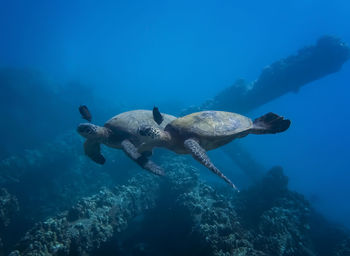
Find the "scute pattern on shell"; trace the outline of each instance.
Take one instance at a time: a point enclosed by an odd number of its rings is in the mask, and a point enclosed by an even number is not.
[[[120,129],[130,133],[135,134],[138,132],[138,128],[142,125],[147,125],[151,126],[155,125],[158,126],[158,124],[153,120],[153,116],[152,111],[146,110],[136,110],[132,111],[124,112],[115,116],[106,122],[105,126],[106,126],[112,129],[114,128],[116,129]],[[167,123],[175,119],[176,117],[162,113],[164,120],[159,126],[163,129]]]
[[[120,144],[123,139],[128,138],[136,147],[144,143],[149,143],[153,141],[152,137],[146,136],[142,136],[138,133],[141,126],[147,126],[162,129],[170,122],[177,118],[176,117],[162,113],[163,118],[164,118],[163,122],[159,125],[154,121],[152,111],[148,110],[135,110],[133,111],[124,112],[113,117],[106,122],[104,126],[110,129],[113,133],[110,140],[108,142],[108,146],[119,148],[121,148],[121,144]]]
[[[181,134],[189,133],[190,134],[195,134],[199,136],[212,137],[228,136],[239,133],[248,129],[252,128],[252,123],[251,119],[241,115],[235,113],[220,111],[202,111],[185,116],[177,119],[171,122],[171,126],[180,131]]]
[[[141,126],[151,126],[158,127],[162,129],[170,122],[177,117],[162,113],[164,119],[162,123],[159,125],[154,121],[152,111],[146,110],[135,110],[133,111],[124,112],[115,116],[108,120],[104,126],[108,128],[117,133],[124,133],[138,137],[140,137],[138,133]]]

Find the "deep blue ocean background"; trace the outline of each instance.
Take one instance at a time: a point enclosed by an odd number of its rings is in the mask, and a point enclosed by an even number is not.
[[[8,134],[2,134],[1,158],[38,147],[44,142],[49,142],[65,132],[74,129],[81,120],[76,108],[81,104],[87,104],[93,113],[95,123],[102,124],[112,116],[124,111],[136,109],[152,109],[156,104],[162,112],[178,115],[182,109],[193,105],[199,105],[217,94],[240,78],[250,81],[257,79],[262,69],[275,61],[296,53],[299,48],[314,44],[322,35],[333,35],[350,44],[350,2],[345,0],[243,1],[87,1],[37,1],[0,0],[0,67],[31,71],[41,75],[47,94],[53,98],[43,96],[34,87],[23,87],[17,97],[3,95],[1,104],[2,128]],[[302,87],[298,92],[285,95],[247,114],[250,118],[254,118],[271,111],[291,119],[292,125],[287,132],[276,135],[257,136],[251,135],[240,141],[256,159],[267,168],[281,164],[290,181],[290,188],[304,194],[321,213],[331,220],[345,225],[350,228],[350,170],[349,166],[350,124],[350,62],[346,62],[340,71]],[[228,177],[236,177],[240,172],[219,148],[208,154]],[[201,179],[218,179],[194,161],[194,165],[201,168]],[[46,102],[52,103],[52,109],[39,107]]]

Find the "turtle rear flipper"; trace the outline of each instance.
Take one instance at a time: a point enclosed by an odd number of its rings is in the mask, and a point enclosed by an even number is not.
[[[163,169],[150,160],[144,155],[140,154],[134,144],[132,144],[129,140],[125,139],[121,143],[123,151],[125,152],[127,156],[131,158],[133,160],[144,169],[145,169],[153,173],[161,176],[165,174],[164,173]]]
[[[101,153],[100,150],[100,143],[87,139],[84,144],[84,150],[86,155],[95,162],[102,165],[104,164],[106,160],[105,159]]]
[[[89,110],[86,105],[80,105],[79,107],[79,111],[83,119],[87,120],[87,121],[91,122],[92,118],[92,116]]]
[[[253,128],[249,131],[252,133],[257,134],[270,134],[279,133],[284,131],[288,129],[291,123],[291,121],[271,112],[270,112],[254,120],[253,124]]]
[[[195,139],[191,139],[191,138],[184,141],[184,145],[186,149],[188,149],[191,153],[194,159],[195,159],[206,167],[217,175],[221,177],[223,179],[229,184],[236,190],[239,191],[235,185],[217,168],[215,166],[211,161],[206,152],[199,144]]]

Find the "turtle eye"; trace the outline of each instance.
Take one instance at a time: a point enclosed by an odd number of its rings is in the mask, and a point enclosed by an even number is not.
[[[92,133],[92,129],[90,127],[86,127],[85,130],[85,131],[87,134],[91,134]]]

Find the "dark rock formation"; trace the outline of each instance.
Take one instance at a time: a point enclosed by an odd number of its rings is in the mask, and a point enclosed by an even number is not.
[[[329,36],[325,36],[320,38],[314,46],[308,46],[300,49],[296,55],[292,55],[286,58],[279,60],[264,68],[258,79],[250,83],[248,83],[241,79],[235,82],[235,84],[227,88],[212,99],[207,101],[200,106],[196,107],[192,107],[183,111],[183,114],[204,110],[211,109],[231,111],[239,113],[246,113],[278,97],[290,92],[296,92],[303,86],[311,82],[331,74],[339,71],[344,63],[350,58],[350,49],[343,41],[337,38]]]

